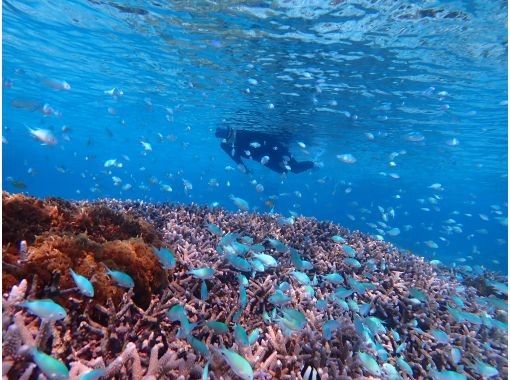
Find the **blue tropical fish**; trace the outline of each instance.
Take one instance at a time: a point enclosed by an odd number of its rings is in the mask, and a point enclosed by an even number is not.
[[[60,380],[67,380],[69,377],[69,371],[65,364],[59,360],[36,349],[33,347],[30,351],[34,361],[38,367],[49,379]]]
[[[174,254],[167,248],[161,248],[159,249],[153,248],[153,251],[158,258],[164,269],[167,270],[175,268],[176,264],[176,260]]]
[[[19,306],[26,308],[30,313],[39,317],[46,320],[55,321],[60,320],[65,318],[67,314],[65,309],[61,306],[50,299],[39,299],[41,300],[26,301],[22,302]]]
[[[121,271],[111,270],[107,268],[107,275],[109,275],[119,286],[127,288],[133,288],[135,285],[133,278],[129,275],[128,274]]]
[[[71,269],[70,268],[70,272],[73,279],[82,294],[88,297],[93,297],[94,295],[94,289],[92,283],[85,277],[76,273]]]

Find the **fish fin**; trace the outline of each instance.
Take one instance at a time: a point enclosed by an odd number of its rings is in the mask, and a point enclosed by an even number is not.
[[[111,272],[110,268],[103,262],[101,262],[100,265],[106,270],[106,274],[109,275]]]

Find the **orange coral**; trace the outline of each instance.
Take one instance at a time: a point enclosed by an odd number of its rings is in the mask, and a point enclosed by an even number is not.
[[[79,207],[63,200],[52,198],[42,201],[26,196],[3,193],[3,230],[4,234],[3,261],[9,264],[2,272],[4,289],[8,290],[23,278],[31,279],[37,274],[38,282],[38,291],[45,289],[59,276],[59,288],[63,290],[76,286],[69,272],[71,268],[80,274],[92,279],[96,293],[94,301],[105,305],[107,299],[111,298],[115,303],[119,302],[126,289],[118,288],[108,276],[102,262],[114,269],[123,271],[131,275],[135,282],[135,302],[141,307],[148,307],[152,293],[160,291],[166,282],[166,275],[152,250],[152,245],[161,246],[161,238],[155,229],[149,224],[141,219],[113,211],[102,205],[86,205]],[[19,262],[18,243],[25,239],[29,244],[29,254],[26,262]]]
[[[29,198],[22,195],[10,195],[3,192],[2,199],[2,231],[3,235],[2,244],[8,243],[15,244],[22,240],[26,240],[30,243],[34,241],[36,235],[48,229],[51,224],[51,218],[44,209],[43,202],[34,198]]]

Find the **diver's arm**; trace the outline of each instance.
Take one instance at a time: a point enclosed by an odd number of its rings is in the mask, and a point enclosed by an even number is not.
[[[310,161],[302,161],[300,162],[296,161],[293,157],[289,162],[289,166],[291,167],[291,171],[296,174],[303,172],[307,170],[313,169],[315,166],[314,162]]]

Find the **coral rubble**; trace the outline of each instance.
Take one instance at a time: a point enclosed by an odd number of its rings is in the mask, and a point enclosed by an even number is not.
[[[501,293],[488,286],[483,289],[483,296],[472,284],[499,279],[495,274],[483,273],[476,277],[431,264],[419,257],[399,251],[389,244],[326,222],[300,217],[291,224],[280,224],[276,216],[242,213],[232,213],[216,208],[107,200],[95,202],[68,202],[56,199],[42,200],[4,193],[3,200],[3,368],[7,379],[28,378],[39,371],[30,358],[29,347],[34,347],[64,362],[70,369],[69,378],[75,378],[91,369],[104,369],[104,378],[161,379],[200,378],[207,362],[211,379],[234,378],[239,374],[222,359],[220,349],[226,347],[238,353],[249,362],[257,379],[301,379],[301,368],[310,365],[317,369],[322,379],[390,377],[382,368],[395,367],[402,378],[428,378],[434,371],[455,370],[469,378],[479,378],[475,362],[479,360],[497,369],[498,374],[490,378],[508,378],[506,311]],[[277,260],[277,266],[243,273],[248,277],[243,301],[240,271],[233,265],[225,242],[229,236],[237,236],[247,242],[230,245],[228,249],[260,249]],[[67,318],[53,322],[45,321],[27,313],[21,305],[24,299],[52,298],[67,309]],[[278,289],[287,296],[286,306],[307,319],[304,327],[294,327],[268,299]],[[69,272],[70,268],[93,281],[96,294],[91,300],[78,293]],[[115,285],[107,275],[104,265],[131,274],[136,286],[129,290]],[[176,256],[176,267],[164,271],[152,248],[168,247]],[[260,335],[246,346],[234,332],[234,326],[241,326],[249,332],[259,329]],[[190,269],[214,268],[214,276],[201,281],[189,273]],[[224,322],[228,327],[228,333],[216,332],[205,323],[212,320]],[[185,317],[170,318],[169,308],[182,304]],[[333,273],[340,274],[342,286],[326,281],[323,276]],[[24,260],[20,257],[19,242],[27,240],[28,252]],[[206,227],[212,222],[222,230],[218,235]],[[325,334],[325,323],[334,320],[335,328]],[[349,248],[333,240],[332,236],[342,236]],[[268,243],[267,238],[277,239],[282,248]],[[254,255],[249,251],[243,255],[252,263]],[[451,355],[454,349],[460,349],[461,359]],[[348,265],[348,258],[354,259],[360,266]],[[340,288],[349,295],[337,297]],[[304,274],[298,276],[296,264]]]

